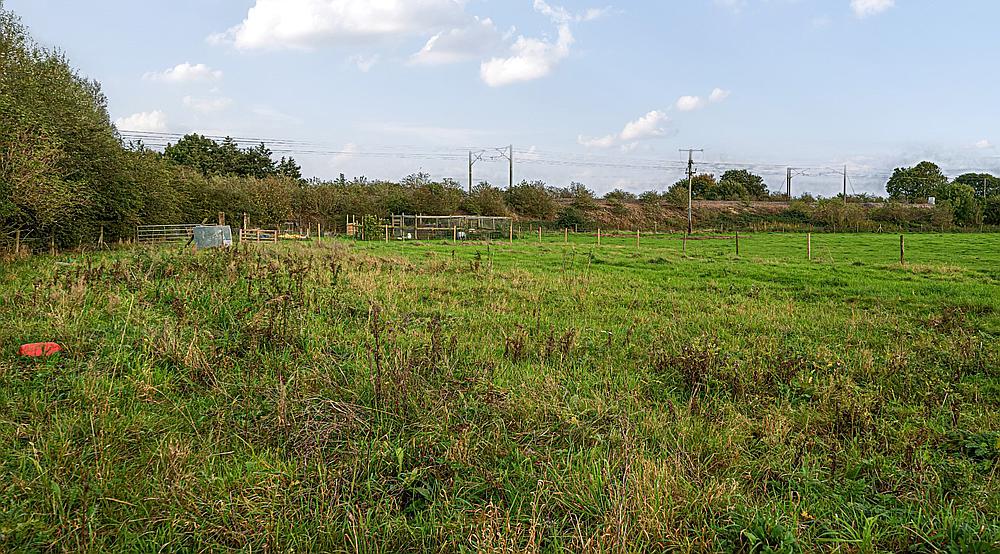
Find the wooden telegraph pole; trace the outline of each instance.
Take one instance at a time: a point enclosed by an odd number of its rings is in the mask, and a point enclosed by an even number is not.
[[[693,230],[693,194],[692,190],[693,186],[694,167],[693,154],[696,152],[705,152],[701,149],[688,149],[680,151],[689,153],[688,168],[687,170],[688,178],[688,235],[692,234]]]

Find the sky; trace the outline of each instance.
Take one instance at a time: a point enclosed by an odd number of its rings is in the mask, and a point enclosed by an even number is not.
[[[195,133],[267,140],[278,155],[294,155],[307,176],[394,179],[419,171],[467,183],[469,151],[483,154],[474,166],[475,180],[507,185],[508,163],[499,149],[513,144],[515,180],[543,180],[556,187],[579,181],[595,190],[663,190],[683,176],[687,155],[678,150],[696,148],[697,170],[717,174],[744,166],[764,175],[771,190],[785,190],[786,167],[795,167],[793,193],[839,194],[847,165],[850,191],[882,193],[891,169],[930,158],[952,176],[971,170],[1000,172],[999,42],[993,37],[1000,4],[994,0],[365,0],[173,0],[169,3],[128,0],[5,0],[42,45],[61,48],[83,75],[101,82],[119,130],[172,134]]]

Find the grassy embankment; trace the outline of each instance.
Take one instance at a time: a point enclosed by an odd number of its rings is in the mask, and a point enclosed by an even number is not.
[[[0,266],[0,548],[7,550],[130,550],[231,548],[363,551],[760,551],[965,551],[1000,546],[1000,491],[996,476],[1000,446],[1000,235],[918,235],[908,239],[908,265],[899,267],[897,235],[824,235],[814,237],[814,262],[807,262],[803,235],[744,236],[738,260],[731,241],[690,241],[684,257],[678,237],[613,238],[597,249],[592,236],[577,236],[567,248],[559,235],[512,245],[330,242],[197,253],[171,248],[35,258]],[[58,340],[69,353],[41,364],[14,357],[19,343]]]

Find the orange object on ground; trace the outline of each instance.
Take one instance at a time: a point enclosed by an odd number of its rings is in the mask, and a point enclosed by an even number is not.
[[[63,350],[59,344],[51,342],[39,343],[27,344],[20,346],[19,355],[27,357],[46,357],[51,356]]]

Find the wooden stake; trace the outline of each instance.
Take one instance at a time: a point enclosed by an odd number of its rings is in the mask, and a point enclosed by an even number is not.
[[[808,260],[811,261],[812,259],[812,250],[811,233],[807,233],[807,246]]]
[[[104,244],[104,228],[103,224],[100,228],[100,231],[98,245],[99,248],[103,248]]]
[[[601,244],[601,230],[602,229],[598,228],[597,233],[597,245],[600,246]]]
[[[740,255],[740,241],[739,232],[737,231],[735,232],[736,252],[736,256],[739,257]]]
[[[638,250],[640,247],[640,230],[637,229],[636,234],[636,246]]]
[[[16,257],[20,255],[20,240],[21,232],[18,228],[15,232],[15,247],[14,251]]]
[[[457,226],[453,226],[453,241],[457,242]]]
[[[900,235],[900,264],[905,266],[905,239],[904,235]]]
[[[509,240],[510,244],[513,244],[514,238],[514,230],[513,223],[512,220],[509,229]]]
[[[53,256],[56,253],[54,237],[54,231],[53,231],[50,238],[50,252]]]
[[[323,235],[322,234],[322,227],[321,223],[317,223],[317,241],[322,242]]]
[[[567,246],[568,244],[568,228],[564,228],[564,241]]]
[[[538,235],[539,241],[541,244],[542,240],[542,229],[539,225],[538,230]]]

